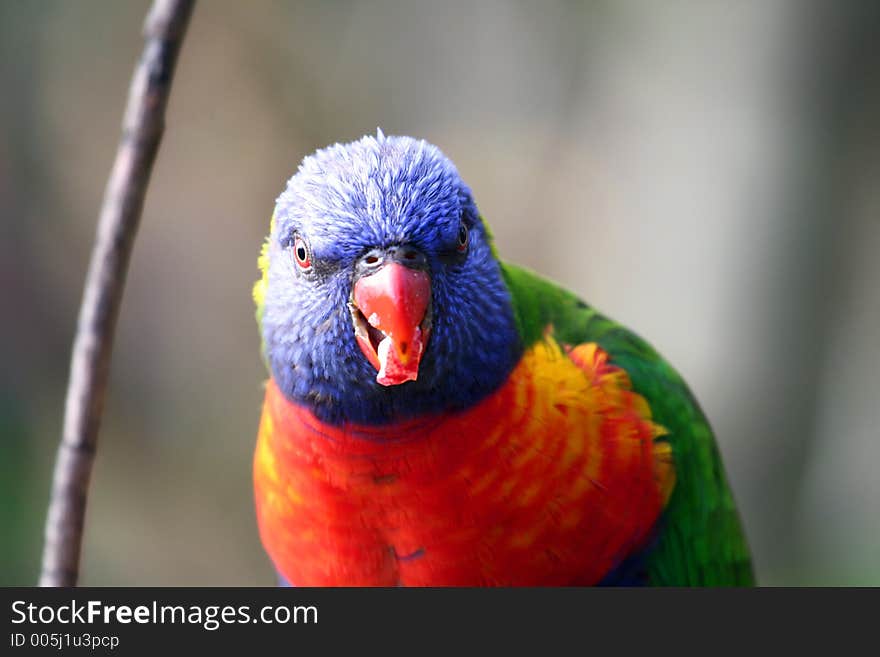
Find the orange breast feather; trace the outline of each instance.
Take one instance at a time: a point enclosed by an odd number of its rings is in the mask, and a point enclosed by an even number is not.
[[[257,516],[262,540],[280,574],[296,585],[557,585],[596,583],[623,558],[644,543],[671,491],[675,479],[670,451],[643,398],[632,392],[625,372],[609,364],[605,352],[590,342],[565,351],[550,337],[530,348],[502,388],[466,412],[381,427],[329,426],[316,419],[309,411],[288,401],[270,379],[267,386],[254,463]]]

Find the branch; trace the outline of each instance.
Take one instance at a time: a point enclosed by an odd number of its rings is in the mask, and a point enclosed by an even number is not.
[[[39,585],[44,586],[73,586],[77,583],[88,488],[97,445],[97,436],[104,404],[115,329],[129,261],[152,168],[164,128],[164,116],[177,58],[195,0],[155,0],[144,24],[145,48],[133,74],[117,153],[104,195],[73,346],[62,434],[55,466],[45,532],[45,542]]]

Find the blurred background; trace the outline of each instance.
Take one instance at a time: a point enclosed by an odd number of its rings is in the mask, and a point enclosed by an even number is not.
[[[197,5],[172,91],[166,132],[149,190],[119,321],[110,385],[87,516],[82,583],[90,585],[271,585],[276,580],[255,531],[250,471],[264,377],[250,292],[274,200],[303,156],[319,147],[376,131],[425,137],[451,157],[472,189],[505,257],[542,271],[649,339],[685,375],[714,425],[751,543],[759,581],[767,585],[880,585],[880,35],[880,2],[859,1],[629,2],[240,2],[215,0]],[[129,79],[142,47],[140,30],[149,2],[0,0],[0,478],[0,585],[33,584],[37,578],[50,477],[60,430],[71,343],[101,197],[116,147]]]

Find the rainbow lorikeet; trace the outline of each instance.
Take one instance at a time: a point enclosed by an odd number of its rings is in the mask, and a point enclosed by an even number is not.
[[[352,143],[328,147],[306,158],[277,201],[254,292],[265,357],[269,370],[254,462],[256,509],[262,541],[283,583],[299,585],[746,585],[754,583],[749,552],[710,426],[683,380],[646,342],[553,283],[499,259],[488,228],[453,164],[435,146],[411,138],[384,136],[381,132]]]

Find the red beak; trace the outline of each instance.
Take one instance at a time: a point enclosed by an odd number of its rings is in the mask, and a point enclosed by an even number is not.
[[[379,371],[377,381],[384,385],[393,385],[417,379],[419,362],[427,339],[421,328],[430,300],[431,291],[430,278],[426,272],[409,268],[395,262],[389,262],[377,272],[359,279],[354,285],[353,301],[371,327],[379,331],[356,331],[358,342],[364,354]]]

